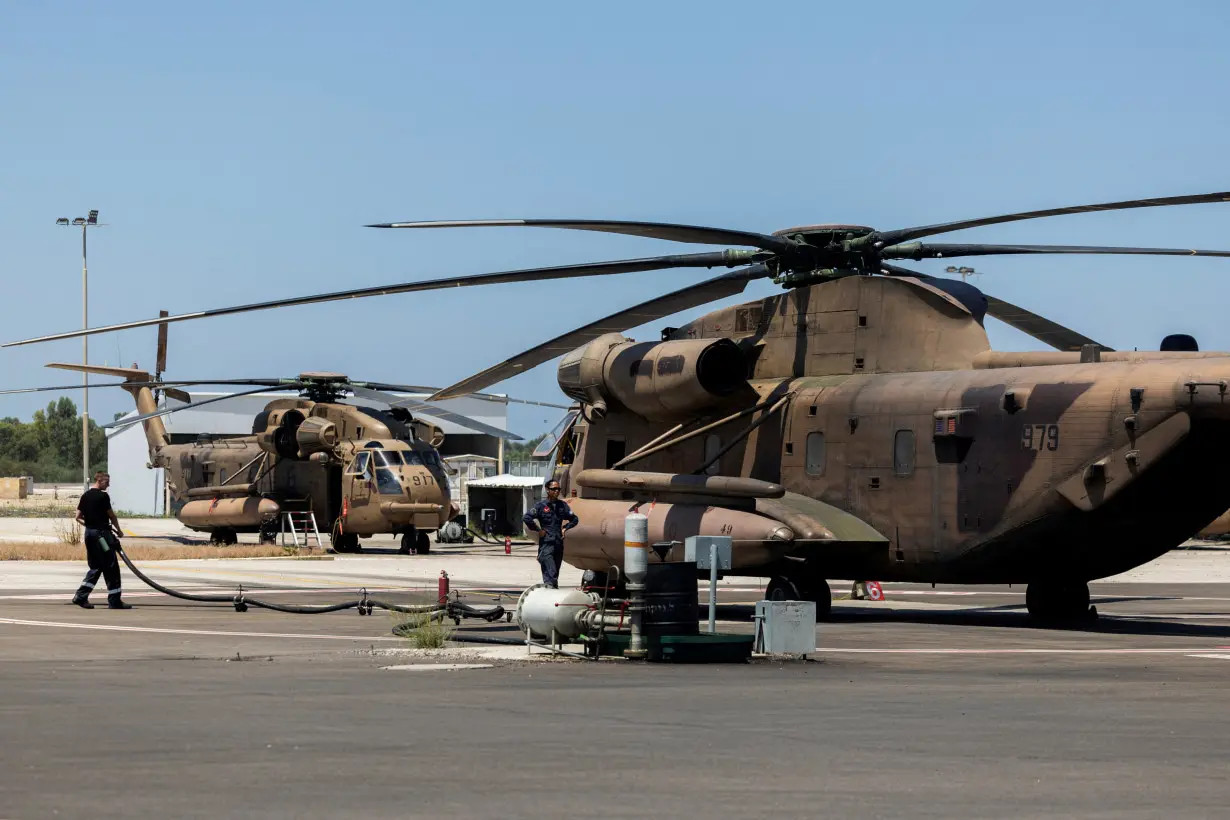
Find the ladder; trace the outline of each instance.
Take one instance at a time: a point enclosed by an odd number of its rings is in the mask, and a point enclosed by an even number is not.
[[[289,534],[295,547],[308,546],[309,537],[314,538],[317,548],[323,548],[313,511],[284,511],[282,513],[280,533],[280,546],[286,546],[286,535]],[[300,544],[300,535],[301,535],[304,543]]]

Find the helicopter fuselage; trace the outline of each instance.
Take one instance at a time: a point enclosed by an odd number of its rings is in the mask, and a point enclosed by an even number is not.
[[[734,575],[813,574],[817,577],[963,583],[1023,583],[1051,576],[1087,580],[1123,572],[1176,547],[1230,506],[1230,480],[1216,456],[1230,444],[1230,353],[1107,353],[1119,361],[1080,361],[1081,353],[1017,354],[991,353],[979,320],[945,298],[897,281],[860,277],[719,311],[666,334],[670,340],[732,338],[748,355],[751,380],[704,406],[675,409],[650,400],[653,379],[665,378],[658,353],[683,358],[665,368],[677,378],[705,381],[704,367],[676,346],[609,342],[605,370],[579,379],[561,363],[561,387],[576,397],[576,384],[586,383],[590,402],[606,397],[600,413],[587,403],[562,450],[558,472],[582,525],[569,533],[564,560],[597,572],[622,563],[622,518],[634,507],[650,517],[650,541],[680,542],[690,534],[729,534],[735,539]],[[725,417],[728,421],[672,445],[666,443]],[[713,486],[673,490],[682,475]],[[752,479],[746,488],[726,489],[720,477]],[[1032,357],[1065,363],[1029,367]]]
[[[405,422],[378,411],[345,404],[297,399],[276,399],[254,419],[254,435],[183,444],[165,444],[151,437],[152,464],[166,468],[168,488],[177,505],[176,517],[195,530],[243,532],[269,531],[270,519],[283,512],[312,512],[318,527],[338,535],[366,536],[381,533],[427,532],[436,530],[454,514],[442,462],[433,446],[416,435],[416,422]],[[253,497],[275,502],[276,508],[250,503]]]

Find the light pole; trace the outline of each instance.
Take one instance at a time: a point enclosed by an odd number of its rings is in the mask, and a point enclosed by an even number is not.
[[[87,217],[78,217],[71,220],[65,217],[58,218],[55,223],[60,226],[80,226],[82,235],[82,293],[83,329],[88,329],[88,276],[87,253],[87,228],[98,227],[98,210],[89,210]],[[89,456],[89,418],[88,395],[88,373],[83,372],[82,458],[83,472],[83,489],[88,489],[90,483]],[[88,336],[83,336],[83,365],[88,366]]]
[[[980,275],[974,268],[963,266],[959,267],[953,266],[948,266],[945,270],[949,273],[956,273],[960,275],[964,283],[969,275]]]

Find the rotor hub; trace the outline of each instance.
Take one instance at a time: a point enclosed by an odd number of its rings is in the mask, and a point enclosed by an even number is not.
[[[775,231],[773,235],[791,239],[805,243],[814,247],[827,247],[833,244],[858,238],[874,233],[874,229],[866,226],[839,224],[820,224],[816,225],[802,226]]]

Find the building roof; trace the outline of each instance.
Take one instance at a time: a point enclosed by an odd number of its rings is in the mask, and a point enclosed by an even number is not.
[[[467,481],[467,488],[490,488],[519,489],[541,487],[546,481],[546,477],[522,476],[516,476],[508,474],[503,474],[480,479]]]
[[[443,460],[447,462],[458,461],[481,461],[496,462],[498,459],[494,457],[474,454],[460,454],[443,457]]]

